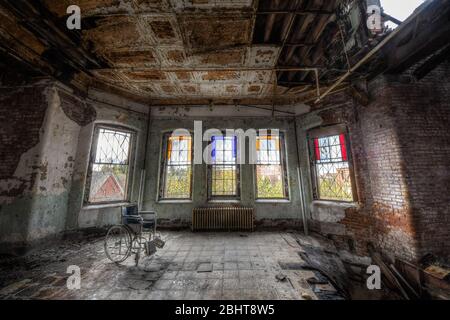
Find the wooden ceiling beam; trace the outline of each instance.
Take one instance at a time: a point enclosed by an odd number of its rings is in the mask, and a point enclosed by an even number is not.
[[[269,15],[267,19],[267,22],[266,27],[264,33],[264,42],[269,42],[273,27],[275,20],[275,15]]]
[[[320,38],[321,38],[325,29],[328,24],[335,16],[335,14],[328,16],[320,16],[318,21],[315,25],[313,31],[309,33],[307,37],[305,42],[309,42],[318,43]],[[308,61],[312,59],[309,56],[310,52],[316,48],[317,51],[317,46],[315,47],[303,47],[300,51],[300,55],[301,61]],[[326,9],[331,10],[336,10],[336,1],[327,1],[326,4]],[[309,74],[304,74],[299,77],[302,82]]]
[[[450,42],[450,25],[449,21],[450,11],[450,0],[437,0],[430,3],[428,7],[416,17],[414,21],[409,21],[400,34],[397,35],[383,50],[384,55],[387,59],[387,63],[388,67],[387,72],[394,73],[398,73],[403,71],[410,67],[418,61],[441,49]]]
[[[234,72],[258,71],[311,71],[322,68],[324,66],[317,66],[319,65],[312,66],[304,65],[306,66],[297,65],[295,66],[266,67],[225,67],[227,68],[219,67],[203,67],[181,68],[164,68],[154,67],[138,68],[130,67],[128,68],[124,67],[101,69],[95,69],[92,71],[130,71],[141,72],[150,71],[173,72],[210,72],[208,71],[216,72],[236,71]]]
[[[100,67],[104,66],[96,56],[85,50],[80,45],[81,41],[79,33],[75,32],[67,33],[67,29],[63,29],[55,17],[38,1],[14,1],[0,0],[0,5],[5,8],[20,21],[22,26],[28,31],[34,35],[51,49],[57,52],[64,64],[69,65],[73,68],[87,72],[88,66],[93,66]]]
[[[312,14],[317,15],[331,15],[335,13],[331,11],[321,10],[274,10],[272,11],[259,11],[255,14],[260,15],[268,15],[279,14],[283,14],[288,15],[286,14],[304,15],[308,15]]]
[[[431,57],[418,67],[413,73],[414,77],[418,80],[422,79],[423,78],[440,64],[446,60],[449,61],[450,59],[450,44],[448,45],[442,49],[436,54]]]

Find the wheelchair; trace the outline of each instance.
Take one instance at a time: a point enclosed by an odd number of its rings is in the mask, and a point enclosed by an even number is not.
[[[123,262],[134,253],[136,266],[139,264],[140,257],[144,253],[148,256],[155,254],[158,248],[162,249],[165,243],[157,232],[157,216],[156,212],[150,211],[144,211],[138,212],[137,204],[130,206],[125,206],[121,207],[121,218],[122,224],[110,227],[107,232],[104,243],[104,248],[107,258],[115,263],[119,263]],[[148,233],[147,237],[144,235]]]

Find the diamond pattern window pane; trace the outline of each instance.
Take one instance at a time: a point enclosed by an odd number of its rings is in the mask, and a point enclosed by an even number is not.
[[[349,166],[348,161],[343,161],[342,151],[342,147],[340,143],[339,135],[323,137],[318,139],[320,155],[320,160],[316,160],[316,170],[318,185],[318,194],[320,199],[326,200],[349,201],[353,201],[352,189]]]
[[[105,202],[122,201],[126,200],[129,175],[129,155],[131,143],[131,133],[122,131],[104,128],[98,129],[97,145],[94,162],[92,165],[92,170],[90,178],[89,198],[89,202],[94,203]]]
[[[91,183],[89,201],[93,203],[98,202],[108,202],[125,200],[128,178],[128,166],[122,165],[116,165],[94,164],[91,176]]]
[[[124,132],[101,128],[99,132],[97,147],[97,151],[96,156],[95,163],[114,164],[128,164],[129,151],[131,138],[131,133]]]

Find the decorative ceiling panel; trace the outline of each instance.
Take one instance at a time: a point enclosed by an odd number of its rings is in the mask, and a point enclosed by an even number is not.
[[[301,70],[281,71],[280,68],[303,66],[320,66],[324,59],[324,51],[329,42],[336,39],[335,13],[339,0],[320,1],[220,0],[35,0],[47,8],[49,13],[45,17],[62,26],[67,15],[66,10],[69,5],[77,5],[81,8],[82,20],[82,31],[67,32],[68,37],[75,40],[81,51],[90,53],[85,62],[80,58],[80,72],[84,77],[74,75],[78,80],[93,76],[88,85],[113,86],[128,90],[143,99],[151,100],[166,99],[247,99],[272,99],[274,94],[273,85],[277,82],[276,95],[287,90],[282,87],[302,86],[308,90],[315,90],[315,72]]]

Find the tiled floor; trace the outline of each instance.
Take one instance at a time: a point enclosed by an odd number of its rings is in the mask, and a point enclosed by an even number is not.
[[[303,251],[296,238],[302,236],[289,233],[269,232],[257,232],[249,234],[233,233],[209,233],[167,232],[162,235],[168,243],[151,258],[142,258],[139,266],[134,267],[134,259],[130,258],[120,265],[112,264],[106,257],[103,250],[103,238],[96,238],[79,242],[67,241],[60,245],[37,252],[23,258],[2,262],[0,276],[0,298],[9,299],[177,299],[317,299],[314,288],[307,282],[308,278],[318,276],[317,272],[301,268],[305,263],[298,254]],[[81,270],[81,290],[67,290],[67,268],[71,265],[78,265]],[[198,272],[200,265],[212,264],[212,272]],[[330,292],[334,292],[333,287],[329,287]],[[312,239],[302,238],[307,242]]]

